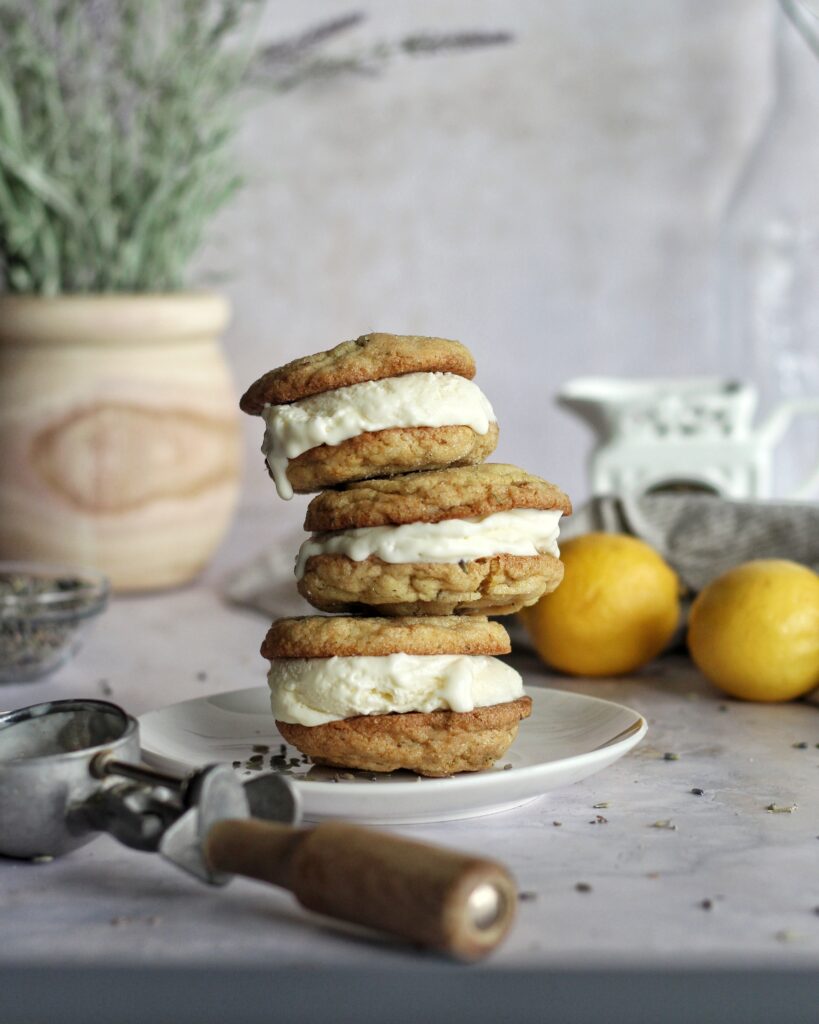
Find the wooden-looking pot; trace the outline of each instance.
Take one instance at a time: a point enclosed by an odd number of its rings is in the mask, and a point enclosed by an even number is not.
[[[212,293],[165,295],[103,295],[62,297],[0,296],[0,558],[53,561],[94,567],[106,573],[119,591],[168,587],[189,581],[207,562],[227,529],[237,500],[240,472],[240,444],[236,398],[219,339],[228,318],[228,302]]]

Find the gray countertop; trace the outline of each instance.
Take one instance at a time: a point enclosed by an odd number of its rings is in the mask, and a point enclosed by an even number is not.
[[[400,828],[405,834],[497,857],[514,871],[522,894],[517,924],[504,946],[486,963],[468,968],[439,964],[433,957],[317,919],[299,908],[289,895],[241,879],[212,891],[150,855],[127,850],[105,836],[62,860],[42,865],[0,860],[0,1022],[49,1020],[48,1007],[61,1007],[61,1021],[161,1021],[156,993],[173,1002],[175,1023],[262,1019],[267,985],[290,1020],[321,1020],[331,998],[335,1019],[384,1020],[378,999],[409,985],[415,1010],[435,1020],[430,992],[447,991],[453,1019],[505,1019],[480,986],[505,993],[515,1019],[593,1020],[597,996],[609,1010],[597,1019],[657,1020],[644,994],[683,984],[701,1021],[708,1005],[725,1019],[762,1020],[777,1007],[780,1021],[813,1019],[819,1000],[815,968],[819,962],[819,708],[806,703],[764,707],[724,699],[679,655],[662,659],[632,678],[594,682],[550,676],[521,644],[513,659],[529,686],[556,686],[610,698],[636,708],[649,720],[649,734],[636,750],[600,774],[509,813],[468,820]],[[248,533],[237,532],[214,570],[197,586],[162,595],[116,599],[75,661],[44,682],[2,688],[0,704],[6,708],[67,696],[109,697],[136,714],[161,704],[264,682],[264,666],[256,653],[266,622],[254,613],[227,608],[217,594],[221,572],[248,554]],[[220,1001],[217,981],[249,993],[233,1018]],[[115,990],[128,995],[115,1015],[108,1002]],[[770,804],[794,808],[791,813],[770,813]]]

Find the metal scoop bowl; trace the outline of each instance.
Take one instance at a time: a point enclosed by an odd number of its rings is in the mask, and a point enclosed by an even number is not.
[[[516,887],[506,868],[495,862],[339,822],[327,822],[310,829],[294,827],[299,818],[298,794],[288,779],[275,773],[257,776],[244,786],[229,765],[211,765],[180,779],[141,765],[138,722],[118,706],[104,701],[76,699],[48,702],[0,715],[0,855],[22,858],[51,858],[66,854],[105,831],[132,848],[157,853],[207,884],[222,885],[235,873],[286,888],[309,910],[389,933],[462,960],[476,960],[488,954],[508,934],[516,907]]]
[[[0,715],[0,851],[3,855],[24,858],[62,855],[90,841],[96,834],[76,811],[100,789],[100,781],[89,769],[94,757],[105,752],[113,754],[125,761],[137,763],[141,760],[137,722],[116,705],[94,700],[61,700],[37,705]]]

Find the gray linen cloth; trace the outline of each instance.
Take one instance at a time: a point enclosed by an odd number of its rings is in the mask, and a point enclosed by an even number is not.
[[[253,559],[230,574],[223,586],[223,596],[228,602],[261,612],[270,619],[293,616],[319,614],[298,594],[294,570],[295,558],[300,545],[306,537],[305,533],[292,531],[275,544],[259,552]]]
[[[632,534],[644,540],[657,550],[676,571],[687,588],[696,592],[725,571],[746,561],[762,558],[783,558],[802,563],[819,573],[819,506],[796,503],[751,502],[730,501],[709,495],[663,494],[638,497],[596,497],[560,525],[562,540],[594,530]]]

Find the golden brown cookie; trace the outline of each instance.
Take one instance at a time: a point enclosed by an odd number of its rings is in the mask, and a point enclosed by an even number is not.
[[[440,777],[460,772],[486,770],[504,754],[517,734],[519,722],[531,714],[531,698],[523,697],[514,701],[478,708],[470,712],[435,711],[427,713],[411,713],[354,717],[312,727],[275,722],[282,736],[318,764],[380,772],[408,769],[425,776]]]
[[[450,654],[495,655],[509,653],[511,649],[508,635],[501,625],[480,617],[460,618],[432,617],[389,619],[336,616],[310,616],[308,617],[279,619],[272,624],[262,644],[261,655],[267,659],[290,658],[319,658],[365,656],[385,656],[397,653],[420,655]]]
[[[563,578],[563,563],[551,554],[521,556],[502,554],[494,557],[456,563],[388,563],[372,556],[358,563],[343,555],[331,554],[313,556],[307,560],[304,576],[298,582],[298,590],[314,607],[326,612],[362,612],[383,616],[439,616],[455,614],[502,615],[514,613],[536,602],[542,595],[555,589]]]
[[[285,404],[313,395],[358,383],[418,372],[439,372],[452,373],[472,380],[475,374],[475,364],[470,352],[457,341],[432,337],[370,333],[353,340],[344,342],[331,349],[303,357],[268,372],[250,386],[240,401],[241,410],[249,414],[260,415],[267,404]]]
[[[566,516],[572,512],[571,501],[558,487],[515,466],[505,464],[485,463],[475,466],[450,468],[387,479],[381,479],[352,483],[340,490],[321,493],[309,503],[304,525],[306,530],[316,532],[420,522],[436,523],[445,519],[479,517],[513,509],[560,509]]]
[[[374,476],[390,476],[423,470],[432,470],[452,465],[469,466],[481,462],[493,452],[498,442],[498,425],[492,422],[486,435],[480,435],[468,426],[416,427],[393,428],[361,434],[334,446],[323,445],[312,448],[288,462],[287,477],[295,493],[309,493],[351,481],[361,480]]]

